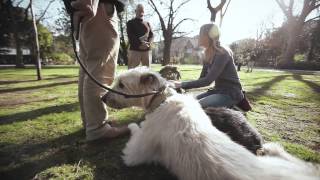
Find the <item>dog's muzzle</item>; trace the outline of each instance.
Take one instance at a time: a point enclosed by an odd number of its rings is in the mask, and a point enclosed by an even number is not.
[[[108,92],[104,94],[101,98],[102,102],[104,102],[107,106],[117,109],[119,109],[126,108],[122,105],[121,105],[118,103],[113,99],[109,97],[110,93],[111,93],[113,92]]]

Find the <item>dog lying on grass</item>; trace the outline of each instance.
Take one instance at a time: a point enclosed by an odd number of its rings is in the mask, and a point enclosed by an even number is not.
[[[245,147],[254,154],[261,153],[259,154],[263,153],[263,147],[262,149],[263,140],[260,134],[261,133],[258,133],[256,129],[251,126],[247,121],[243,114],[241,112],[230,109],[224,108],[212,108],[210,107],[205,109],[206,114],[208,115],[213,125],[219,130],[225,133],[234,141],[244,146]]]
[[[272,143],[263,145],[265,156],[256,156],[242,146],[234,142],[224,133],[220,131],[212,125],[210,119],[195,99],[189,96],[178,94],[172,89],[167,86],[166,81],[157,74],[150,71],[146,68],[140,67],[128,71],[117,78],[112,89],[129,94],[137,94],[146,93],[157,90],[164,89],[160,93],[142,98],[137,98],[127,99],[120,95],[108,92],[104,97],[105,102],[110,106],[116,108],[123,108],[133,106],[138,106],[143,108],[146,112],[146,120],[142,122],[140,127],[135,123],[129,124],[132,136],[123,151],[123,157],[124,163],[128,166],[133,166],[144,163],[160,163],[167,168],[181,180],[187,180],[238,179],[242,180],[253,179],[266,179],[270,180],[279,179],[295,179],[304,180],[319,179],[320,175],[319,167],[310,163],[305,162],[298,159],[285,152],[281,146]]]

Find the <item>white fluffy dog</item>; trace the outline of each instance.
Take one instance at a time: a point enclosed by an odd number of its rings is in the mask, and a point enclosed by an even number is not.
[[[171,88],[167,87],[166,81],[157,74],[149,71],[147,68],[140,67],[129,71],[119,76],[114,83],[113,89],[128,94],[140,94],[161,89],[165,89],[157,94],[140,98],[127,99],[120,95],[112,93],[108,93],[105,98],[108,105],[117,108],[122,108],[132,106],[140,106],[146,110],[146,120],[141,124],[141,128],[135,123],[129,124],[132,136],[123,151],[124,155],[123,157],[124,163],[128,166],[132,166],[144,163],[159,162],[170,170],[181,180],[209,180],[216,179],[231,180],[235,179],[246,180],[250,179],[255,180],[259,179],[264,180],[285,179],[308,180],[319,180],[320,176],[319,167],[310,163],[305,162],[298,159],[285,152],[282,147],[276,144],[268,144],[264,145],[266,156],[255,156],[242,146],[234,142],[225,134],[216,129],[197,101],[193,98],[188,96],[175,93]]]

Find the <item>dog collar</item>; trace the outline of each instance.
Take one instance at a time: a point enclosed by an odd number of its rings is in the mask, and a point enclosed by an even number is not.
[[[168,90],[168,87],[163,87],[163,89],[160,93],[156,94],[152,97],[148,106],[150,108],[148,108],[146,113],[148,114],[153,112],[156,109],[162,105],[168,97],[172,95]]]

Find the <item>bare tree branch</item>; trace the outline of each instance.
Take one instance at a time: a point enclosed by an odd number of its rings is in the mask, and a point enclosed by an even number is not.
[[[305,19],[309,13],[315,9],[319,8],[320,5],[319,0],[304,0],[303,5],[301,12],[299,16],[301,19]],[[286,3],[283,1],[285,0],[275,0],[285,15],[288,19],[292,18],[294,16],[293,13],[294,0],[290,0],[289,4],[287,6]]]
[[[36,21],[37,25],[42,19],[43,21],[43,18],[45,15],[47,11],[51,5],[54,1],[55,0],[51,0],[47,5],[47,7],[45,9],[40,15],[37,19]]]
[[[287,18],[289,18],[293,17],[293,12],[294,0],[290,0],[289,4],[287,6],[286,3],[282,0],[276,0],[277,3]]]
[[[182,2],[181,1],[181,5],[180,3],[179,6],[175,9],[174,14],[176,14],[181,8],[183,6],[187,3],[191,1],[192,0],[186,0]]]
[[[181,38],[186,37],[191,33],[189,32],[177,32],[174,34],[176,35],[171,38],[173,39],[177,39]]]
[[[226,7],[224,11],[221,9],[220,14],[220,22],[219,26],[221,27],[222,26],[223,18],[225,15],[227,11],[229,5],[231,1],[232,0],[229,0]]]
[[[166,28],[163,18],[160,13],[153,0],[148,0],[148,3],[151,7],[157,14],[159,18],[162,30],[166,30]]]
[[[185,21],[189,20],[193,21],[193,19],[189,18],[185,18],[181,20],[173,27],[173,31],[175,31],[178,27],[179,26]]]
[[[167,28],[168,29],[172,28],[172,24],[174,16],[173,18],[174,15],[173,12],[173,4],[174,0],[170,0],[170,4],[168,17]]]
[[[18,2],[17,3],[16,5],[17,7],[21,5],[21,3],[25,0],[21,0]]]
[[[224,5],[226,2],[226,0],[221,0],[220,4],[218,6],[214,8],[216,12],[217,12],[222,9]]]
[[[222,16],[224,16],[226,12],[231,1],[232,0],[229,0],[224,11],[223,12],[221,11]]]
[[[162,32],[164,40],[163,41],[164,45],[163,50],[163,60],[162,65],[167,65],[170,61],[170,55],[172,40],[174,39],[173,35],[176,34],[182,34],[182,32],[178,32],[176,31],[179,26],[185,21],[188,20],[192,20],[189,18],[185,18],[181,20],[177,23],[174,23],[176,17],[178,12],[181,8],[183,6],[187,3],[191,1],[192,0],[183,0],[179,1],[179,5],[178,3],[176,8],[175,6],[174,8],[176,0],[169,0],[167,1],[169,5],[168,12],[164,14],[166,15],[164,19],[159,10],[159,1],[152,0],[148,0],[148,3],[154,11],[155,11],[159,18]],[[162,5],[160,2],[160,6]],[[154,3],[157,2],[157,4]]]
[[[161,5],[163,5],[168,8],[171,6],[166,2],[168,1],[158,0],[160,4]]]
[[[213,10],[212,4],[211,6],[210,0],[207,0],[207,8],[211,11],[212,8]]]
[[[24,13],[25,17],[24,15],[24,21],[27,21],[28,19],[28,11],[31,7],[31,2],[29,2],[28,6],[25,8]]]
[[[288,13],[291,13],[289,14],[292,18],[293,14],[293,10],[294,0],[290,0],[288,8]]]
[[[316,9],[320,7],[320,0],[313,0],[315,1],[311,1],[313,2],[313,6],[314,8],[312,10]]]
[[[216,15],[218,11],[220,11],[226,2],[226,0],[221,0],[220,4],[214,8],[212,6],[210,2],[210,0],[207,0],[207,5],[209,6],[207,6],[211,13],[211,18],[210,20],[214,22],[215,22]]]
[[[305,23],[307,23],[311,21],[316,19],[320,19],[320,15],[315,17],[314,17],[307,20]]]

